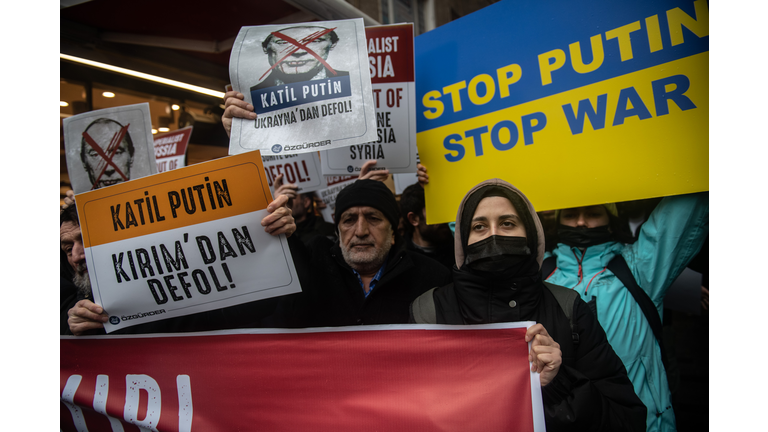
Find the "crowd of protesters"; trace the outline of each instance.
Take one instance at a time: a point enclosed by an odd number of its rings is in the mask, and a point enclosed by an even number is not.
[[[665,295],[682,271],[698,262],[700,272],[707,274],[705,243],[708,235],[708,193],[663,198],[640,206],[629,203],[612,203],[537,213],[523,192],[499,178],[481,182],[466,193],[453,224],[428,225],[423,190],[430,182],[426,167],[419,166],[418,181],[397,197],[383,181],[390,175],[386,170],[372,170],[369,162],[357,180],[338,194],[332,223],[322,219],[311,193],[298,195],[296,186],[276,178],[274,198],[262,223],[267,233],[286,235],[302,289],[299,293],[121,329],[118,333],[144,333],[198,331],[256,327],[290,328],[419,323],[464,325],[535,320],[526,333],[532,370],[540,373],[547,430],[597,430],[676,431],[673,389],[674,346],[661,337]],[[61,335],[104,334],[105,311],[93,302],[74,199],[70,195],[61,213]],[[227,92],[223,125],[229,133],[233,117],[253,118],[253,108],[236,92]],[[707,280],[702,285],[702,299],[708,292]]]

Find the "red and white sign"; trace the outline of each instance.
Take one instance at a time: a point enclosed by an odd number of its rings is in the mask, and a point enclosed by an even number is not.
[[[287,330],[274,329],[149,336],[60,337],[60,425],[62,431],[141,430],[164,431],[364,431],[544,431],[544,425],[538,374],[530,372],[525,331],[532,322],[469,326],[409,325]]]
[[[376,169],[387,169],[392,173],[415,173],[417,160],[415,100],[413,23],[371,27],[365,28],[374,105],[376,112],[377,140],[371,142],[322,151],[322,171],[325,175],[350,173],[359,175],[362,165],[369,160],[377,160]]]
[[[192,132],[193,126],[187,126],[187,127],[166,133],[154,135],[154,151],[157,164],[157,172],[162,172],[180,168],[185,166],[185,158],[189,140]]]
[[[357,180],[357,176],[325,176],[327,187],[324,189],[317,191],[317,194],[324,203],[324,207],[319,210],[324,220],[331,223],[334,223],[334,217],[336,197],[341,190],[352,184]]]
[[[297,192],[304,193],[314,191],[326,187],[326,182],[320,172],[320,160],[317,152],[280,155],[268,155],[262,156],[263,165],[266,172],[268,183],[274,194],[274,181],[278,175],[283,174],[283,183],[289,183],[294,184],[298,187]]]

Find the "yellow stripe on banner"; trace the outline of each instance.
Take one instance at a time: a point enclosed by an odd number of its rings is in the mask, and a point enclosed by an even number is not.
[[[509,181],[525,193],[538,211],[697,192],[708,190],[708,123],[709,53],[706,52],[541,99],[420,133],[417,138],[421,161],[428,169],[430,181],[426,188],[427,219],[430,224],[454,221],[460,200],[471,187],[484,180],[496,177]],[[598,106],[604,106],[604,122],[584,120],[583,131],[577,134],[579,121],[568,123],[566,112],[574,111],[578,120],[589,117],[579,113],[580,100],[582,108],[589,106],[599,114]],[[451,163],[448,158],[458,159],[464,149],[460,160]],[[531,143],[525,144],[526,134]]]
[[[272,200],[259,151],[252,151],[137,179],[78,195],[76,199],[83,237],[83,242],[86,248],[108,243],[198,224],[265,209]]]

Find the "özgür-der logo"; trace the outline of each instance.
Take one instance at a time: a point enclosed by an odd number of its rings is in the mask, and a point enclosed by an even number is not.
[[[274,144],[271,149],[273,153],[280,153],[282,150],[282,146],[279,144]]]
[[[109,322],[113,325],[116,325],[120,323],[120,318],[116,316],[112,316],[109,318]]]
[[[347,171],[350,173],[352,173],[354,171],[354,167],[350,165],[347,167]]]

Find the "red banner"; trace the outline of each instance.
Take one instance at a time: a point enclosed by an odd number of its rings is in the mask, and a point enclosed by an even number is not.
[[[369,69],[372,84],[414,82],[414,63],[413,24],[396,24],[392,25],[370,27],[366,28],[366,41],[368,45]]]
[[[187,127],[166,133],[154,135],[154,151],[158,169],[158,172],[163,172],[183,167],[185,166],[185,156],[187,151],[188,143],[194,126],[187,126]]]
[[[288,330],[259,330],[200,333],[184,335],[61,337],[60,345],[61,430],[66,431],[193,431],[357,431],[366,430],[389,431],[533,431],[543,427],[543,419],[532,413],[541,409],[538,376],[530,373],[523,327],[508,324],[485,326],[390,326],[292,331]]]

